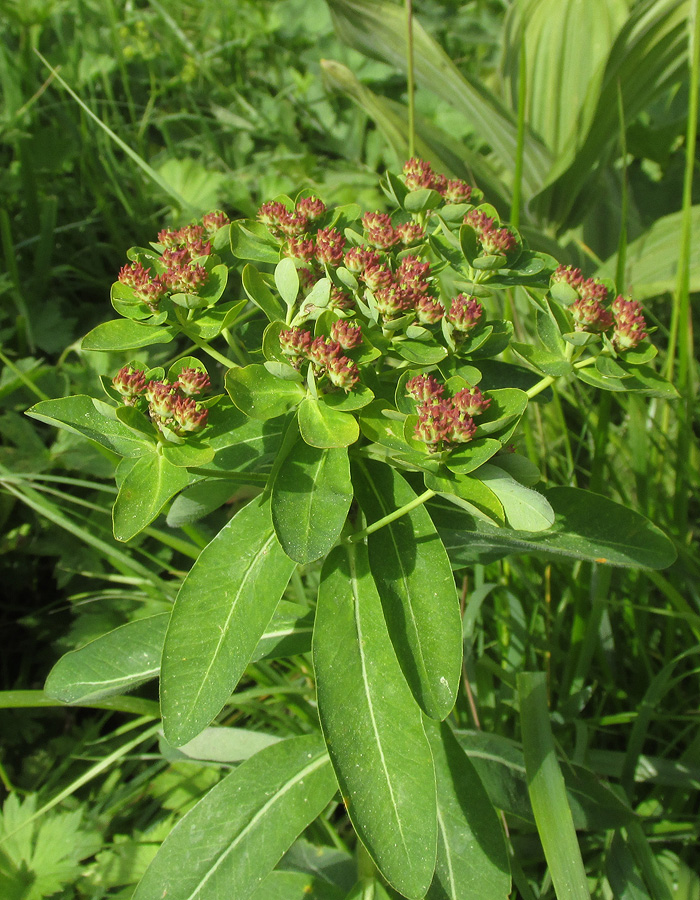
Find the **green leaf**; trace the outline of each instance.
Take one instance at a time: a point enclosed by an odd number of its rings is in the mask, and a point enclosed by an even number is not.
[[[118,480],[122,478],[112,514],[114,536],[117,540],[128,541],[144,529],[158,516],[166,502],[190,483],[190,476],[186,469],[175,466],[159,453],[150,453],[135,460],[123,460],[117,471]]]
[[[373,533],[368,538],[370,567],[381,599],[388,630],[404,675],[419,705],[431,718],[444,719],[453,708],[460,680],[462,657],[462,632],[458,598],[454,578],[446,552],[429,515],[423,506],[419,506]],[[396,470],[383,464],[368,461],[357,468],[354,481],[358,501],[369,524],[416,500],[416,493]]]
[[[478,468],[494,456],[501,448],[501,443],[497,440],[489,438],[481,438],[477,439],[452,451],[448,457],[445,464],[450,471],[461,474],[466,474]]]
[[[664,399],[677,399],[679,395],[677,390],[672,384],[649,367],[644,365],[632,366],[623,378],[611,377],[602,374],[590,367],[577,369],[576,373],[578,378],[591,386],[614,392],[633,392],[652,397],[656,397]]]
[[[326,555],[335,544],[344,525],[353,495],[347,450],[343,448],[318,449],[299,439],[286,457],[273,483],[271,497],[272,517],[278,540],[289,557],[299,563],[306,564]]]
[[[485,484],[476,477],[468,475],[456,474],[448,478],[443,475],[433,475],[426,472],[425,479],[426,487],[448,497],[451,501],[462,507],[472,514],[480,514],[498,525],[505,525],[505,514],[503,506],[495,493]]]
[[[213,460],[216,451],[210,446],[194,441],[180,444],[163,444],[161,447],[161,455],[172,465],[178,467],[198,467],[205,466]]]
[[[65,655],[55,664],[47,678],[44,689],[49,697],[67,703],[82,703],[122,693],[133,689],[157,676],[160,670],[160,660],[170,613],[164,613],[128,623]]]
[[[187,323],[188,334],[193,334],[209,342],[219,335],[224,328],[229,328],[236,320],[247,304],[246,298],[239,301],[222,304],[198,313],[196,317]]]
[[[260,308],[271,322],[284,319],[284,310],[278,299],[273,295],[260,274],[254,266],[247,264],[244,269],[242,275],[242,283],[245,291],[250,300]]]
[[[343,889],[326,881],[321,877],[302,871],[287,871],[278,869],[270,873],[251,896],[250,900],[344,900],[346,894]]]
[[[203,799],[180,820],[166,839],[137,887],[133,900],[199,900],[229,897],[246,900],[272,869],[300,832],[320,814],[336,792],[337,786],[321,739],[313,734],[278,742],[254,755],[207,793]]]
[[[554,511],[544,495],[522,485],[501,468],[487,463],[479,468],[475,476],[481,480],[494,492],[503,506],[507,522],[512,529],[534,532],[547,530],[553,525],[555,518]]]
[[[522,416],[528,404],[528,398],[525,392],[515,388],[501,388],[503,389],[488,390],[485,395],[491,399],[491,405],[476,419],[478,430],[476,434],[480,437],[500,432],[506,427],[513,428]],[[506,440],[501,437],[501,441]]]
[[[280,260],[280,247],[274,242],[265,226],[253,220],[243,220],[232,223],[230,229],[230,241],[231,251],[237,259],[250,260],[275,264]]]
[[[277,264],[274,274],[275,283],[278,291],[283,300],[288,307],[293,307],[296,301],[299,291],[299,278],[294,261],[290,257],[286,257]]]
[[[97,326],[84,337],[81,344],[82,350],[111,351],[116,351],[143,348],[155,344],[164,344],[170,342],[177,336],[178,330],[170,326],[155,326],[143,325],[129,319],[121,319],[107,322]]]
[[[199,297],[205,301],[210,306],[216,303],[222,296],[227,286],[229,269],[225,264],[219,264],[209,268],[207,266],[207,281],[197,292]]]
[[[371,878],[366,878],[358,882],[349,893],[345,896],[345,900],[389,900],[391,899],[379,880]]]
[[[128,623],[61,657],[49,674],[44,689],[47,696],[65,703],[82,704],[130,691],[159,675],[165,637],[171,613],[167,612]],[[254,652],[250,662],[262,659],[273,659],[309,652],[315,613],[307,607],[281,600]]]
[[[402,674],[387,631],[379,596],[369,569],[366,549],[361,544],[333,549],[323,567],[319,591],[313,647],[319,711],[323,731],[351,823],[387,881],[410,900],[423,898],[432,878],[436,856],[436,805],[434,772],[430,750],[422,725],[422,717]]]
[[[373,392],[364,384],[359,383],[349,392],[339,391],[323,395],[323,401],[327,407],[342,411],[352,411],[363,408],[369,404],[374,398]]]
[[[379,399],[374,401],[364,408],[360,416],[360,425],[363,435],[371,441],[402,452],[410,452],[412,448],[407,442],[404,436],[405,415],[396,411],[387,401]]]
[[[271,419],[284,414],[299,404],[306,395],[306,390],[297,382],[278,378],[269,372],[263,365],[255,364],[242,368],[229,369],[225,377],[225,386],[235,405],[248,416],[261,420]]]
[[[121,456],[133,458],[151,452],[153,448],[153,441],[144,439],[117,419],[114,407],[85,395],[77,395],[70,397],[41,401],[25,412],[28,416],[85,437],[113,451]]]
[[[354,443],[359,438],[359,427],[356,419],[351,414],[334,409],[323,402],[307,396],[299,407],[299,427],[303,440],[312,446],[320,448],[339,448],[346,447]]]
[[[432,342],[424,342],[413,340],[401,340],[392,343],[392,349],[400,356],[408,361],[422,366],[435,364],[444,359],[447,355],[447,350],[440,345]]]
[[[571,373],[573,368],[570,362],[561,355],[555,354],[547,350],[525,343],[511,342],[509,346],[540,373],[554,377],[560,377]]]
[[[429,508],[455,569],[474,562],[499,559],[511,553],[533,553],[567,557],[618,566],[662,569],[672,564],[677,556],[670,540],[643,516],[600,495],[572,487],[549,488],[545,495],[555,513],[555,522],[551,529],[539,534],[499,529],[474,519],[443,501],[431,503]]]
[[[507,898],[511,888],[508,853],[500,821],[476,770],[460,746],[446,722],[439,725],[428,720],[425,724],[435,766],[437,786],[438,820],[438,850],[435,876],[426,900],[474,900]]]
[[[256,498],[238,512],[201,553],[185,580],[176,599],[164,647],[161,678],[161,703],[165,736],[172,745],[179,746],[192,739],[213,720],[234,690],[273,614],[295,566],[279,545],[272,524],[269,503]]]
[[[241,728],[212,726],[206,729],[194,739],[180,748],[173,748],[162,736],[159,741],[161,754],[171,763],[186,759],[225,763],[240,762],[251,757],[264,748],[280,741],[280,737],[262,732]]]
[[[557,897],[566,897],[572,900],[590,900],[586,874],[566,793],[564,780],[556,758],[554,741],[550,726],[545,675],[541,673],[519,673],[517,678],[520,701],[520,716],[528,789],[539,834]]]

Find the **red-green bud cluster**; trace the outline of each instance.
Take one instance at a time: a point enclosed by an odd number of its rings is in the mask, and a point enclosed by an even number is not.
[[[613,315],[596,299],[585,299],[580,297],[570,306],[576,330],[594,333],[602,333],[608,331],[613,323]]]
[[[612,340],[613,345],[616,349],[623,350],[632,349],[648,337],[645,330],[646,325],[641,306],[638,302],[618,295],[612,305],[612,311],[614,318],[614,330]]]
[[[334,266],[339,265],[343,259],[343,250],[346,242],[344,237],[336,230],[331,228],[319,229],[316,238],[316,259],[319,263]]]
[[[350,391],[359,380],[359,371],[355,363],[343,354],[343,349],[350,349],[343,346],[339,339],[335,339],[335,335],[330,339],[321,335],[314,338],[309,331],[297,328],[281,331],[279,336],[280,346],[285,356],[289,356],[291,364],[299,369],[304,359],[309,360],[318,376],[326,375],[333,386]]]
[[[356,274],[361,274],[371,267],[380,265],[381,259],[379,255],[375,250],[362,246],[353,247],[346,252],[344,259],[344,265],[350,271]]]
[[[211,243],[207,240],[208,230],[202,225],[190,224],[178,230],[162,230],[158,235],[158,242],[164,246],[165,251],[180,250],[186,251],[183,261],[188,262],[199,257],[211,254]]]
[[[390,215],[378,212],[369,212],[364,214],[362,222],[366,238],[369,244],[377,249],[386,250],[390,248],[400,241],[400,236],[394,228],[392,222]]]
[[[582,273],[579,268],[575,268],[569,265],[560,264],[551,276],[550,281],[552,285],[559,283],[565,283],[577,290],[584,281]]]
[[[198,264],[183,264],[170,266],[160,278],[167,284],[170,293],[177,293],[196,294],[206,283],[208,279],[208,274],[206,269],[202,266]]]
[[[484,253],[488,255],[503,255],[507,256],[517,249],[518,243],[515,233],[509,227],[500,227],[495,219],[487,215],[482,209],[472,209],[465,215],[464,222],[472,227],[476,233],[479,242]]]
[[[287,254],[293,258],[309,262],[315,260],[316,250],[315,239],[304,236],[300,237],[295,236],[291,237],[287,245]]]
[[[464,335],[476,328],[480,321],[483,314],[483,306],[474,298],[464,294],[460,294],[451,301],[450,309],[447,315],[456,332],[460,332]]]
[[[146,388],[145,395],[149,405],[148,409],[151,420],[159,430],[166,428],[180,436],[201,431],[206,426],[208,415],[208,410],[200,405],[191,397],[183,395],[179,381],[175,383],[170,383],[166,381],[150,381]]]
[[[334,285],[330,288],[330,296],[328,305],[330,309],[343,311],[352,309],[355,305],[354,298],[347,292]]]
[[[415,306],[419,322],[424,325],[437,324],[444,316],[445,310],[442,304],[437,300],[429,296],[421,296],[416,302]]]
[[[146,389],[146,385],[145,376],[143,371],[129,366],[125,366],[116,374],[112,380],[112,384],[115,389],[123,398],[125,405],[135,405],[139,397],[145,393]]]
[[[457,179],[448,180],[445,176],[434,172],[428,162],[413,157],[404,164],[403,169],[406,185],[411,191],[425,188],[432,189],[440,193],[447,203],[468,203],[472,196],[473,188],[465,182]]]
[[[170,292],[169,286],[163,275],[150,276],[151,269],[145,269],[139,262],[124,265],[118,274],[118,281],[132,289],[139,300],[143,302],[153,311],[157,310],[161,300]]]
[[[206,392],[210,389],[211,385],[210,379],[206,372],[190,367],[186,367],[180,371],[176,385],[181,392],[187,397],[198,396]]]
[[[450,398],[444,397],[444,385],[440,384],[432,375],[421,375],[409,380],[406,385],[407,393],[418,402],[418,421],[414,430],[414,436],[427,445],[431,451],[447,449],[472,440],[477,429],[473,417],[482,413],[490,404],[490,399],[485,398],[478,387],[466,387]]]
[[[230,219],[222,210],[215,210],[205,214],[202,218],[202,225],[208,234],[213,234],[221,228],[230,223]]]
[[[331,339],[339,344],[343,350],[349,350],[359,346],[362,342],[362,330],[360,324],[344,319],[338,319],[331,325]]]
[[[425,230],[421,225],[415,222],[407,222],[396,226],[395,231],[398,236],[401,243],[406,247],[414,245],[423,241],[425,237]]]
[[[326,206],[319,198],[312,196],[313,197],[303,198],[298,201],[296,205],[296,211],[307,217],[307,220],[314,221],[322,217],[326,211]]]

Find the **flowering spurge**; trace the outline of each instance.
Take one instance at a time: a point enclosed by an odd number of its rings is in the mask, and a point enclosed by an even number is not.
[[[638,302],[618,295],[612,304],[612,311],[614,318],[614,330],[612,340],[613,346],[618,350],[626,350],[635,348],[649,336],[645,331],[646,325],[641,306]]]
[[[150,381],[146,387],[145,396],[148,402],[148,410],[151,420],[159,431],[166,427],[175,434],[181,436],[201,431],[206,426],[208,415],[208,409],[201,407],[191,396],[183,396],[179,382],[171,383],[167,381]]]
[[[136,404],[138,400],[146,391],[146,382],[144,372],[131,366],[125,366],[116,374],[112,380],[113,388],[122,396],[124,404],[132,406]]]
[[[473,331],[478,326],[483,314],[483,308],[480,302],[473,297],[464,294],[460,294],[452,300],[447,316],[454,328],[457,336],[461,339],[465,338],[469,332]]]
[[[145,269],[141,263],[137,262],[123,266],[118,275],[118,281],[132,289],[137,298],[147,305],[154,313],[158,308],[162,299],[169,294],[170,290],[168,283],[162,275],[151,276],[151,268]]]
[[[405,163],[403,169],[406,186],[412,191],[426,188],[435,190],[440,193],[448,204],[469,203],[475,190],[470,185],[459,179],[448,179],[443,175],[434,172],[428,162],[413,157]]]
[[[320,335],[314,339],[310,331],[297,328],[281,331],[279,337],[281,351],[295,368],[300,369],[304,361],[309,361],[312,365],[317,378],[321,378],[325,375],[333,386],[349,392],[359,381],[360,373],[355,363],[343,354],[343,349],[348,349],[352,346],[358,346],[361,341],[361,330],[358,339],[357,330],[354,326],[339,320],[342,324],[335,323],[334,333],[338,336],[338,340]],[[350,346],[342,346],[341,340],[350,341]]]
[[[458,392],[451,398],[445,397],[445,388],[433,375],[418,375],[406,382],[406,391],[417,403],[418,421],[414,430],[414,436],[427,445],[431,452],[441,451],[472,440],[477,429],[473,417],[483,413],[489,406],[491,402],[490,398],[485,398],[479,388],[468,386]]]
[[[185,367],[180,372],[176,384],[177,387],[181,393],[188,397],[198,396],[208,391],[211,386],[211,382],[207,373],[191,367]]]

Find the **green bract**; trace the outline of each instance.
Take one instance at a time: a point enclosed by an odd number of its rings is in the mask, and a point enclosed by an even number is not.
[[[84,340],[83,349],[121,351],[167,345],[163,367],[135,359],[103,381],[104,395],[41,401],[29,415],[87,437],[119,457],[113,534],[121,541],[132,541],[166,509],[168,526],[187,526],[234,499],[230,517],[199,555],[182,583],[171,613],[132,623],[59,660],[46,685],[47,694],[69,702],[108,697],[159,676],[164,735],[172,752],[198,738],[222,714],[251,661],[313,650],[304,672],[315,679],[321,735],[297,737],[262,750],[221,783],[181,820],[158,853],[134,895],[138,900],[230,896],[243,900],[340,789],[350,822],[387,883],[407,898],[506,896],[509,886],[508,857],[487,789],[446,721],[455,704],[462,671],[463,632],[453,568],[525,551],[626,566],[666,567],[675,557],[671,543],[643,517],[601,496],[566,486],[541,489],[538,467],[516,449],[519,421],[558,378],[608,390],[671,397],[675,389],[652,369],[654,354],[639,303],[537,251],[464,181],[449,181],[415,158],[382,182],[391,212],[363,211],[354,204],[333,210],[309,195],[263,204],[256,220],[225,221],[221,213],[160,237],[150,248],[133,248],[110,297],[120,319],[97,326]],[[535,343],[513,340],[514,326],[503,315],[505,293],[522,290],[530,302]],[[319,582],[317,613],[282,598],[301,568]]]

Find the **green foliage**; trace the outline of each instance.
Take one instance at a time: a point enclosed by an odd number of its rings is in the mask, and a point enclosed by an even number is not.
[[[229,894],[258,900],[488,896],[696,896],[697,765],[692,708],[697,691],[694,652],[700,633],[697,560],[690,539],[698,483],[693,424],[695,379],[688,292],[698,279],[687,226],[693,219],[691,107],[686,0],[580,4],[547,0],[414,1],[413,99],[395,69],[409,69],[402,4],[348,0],[185,6],[6,5],[7,41],[0,51],[3,257],[0,372],[0,564],[6,589],[0,778],[7,791],[0,844],[2,895],[97,900]],[[377,239],[362,212],[382,208],[408,239],[397,245],[381,218],[376,248],[398,296],[345,256]],[[450,203],[436,173],[385,173],[377,190],[373,172],[406,159],[409,147],[463,185]],[[293,246],[288,221],[319,193],[329,206],[304,225]],[[201,239],[180,225],[221,204],[229,211]],[[127,271],[111,288],[112,322],[95,303],[129,243]],[[347,326],[359,326],[363,342],[337,350],[330,345]],[[410,303],[400,272],[418,261]],[[688,148],[683,212],[678,212],[684,140]],[[629,286],[646,310],[612,300]],[[270,221],[255,211],[269,197],[281,206]],[[192,247],[183,269],[169,251]],[[656,295],[676,290],[672,314]]]

